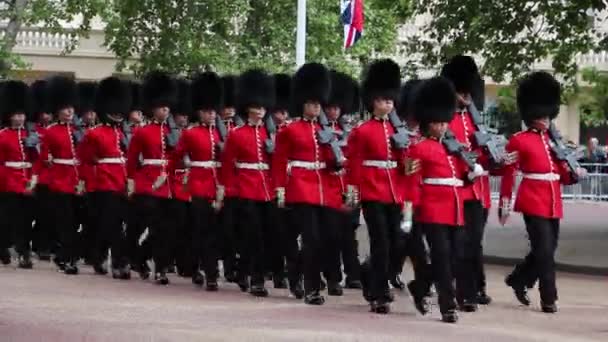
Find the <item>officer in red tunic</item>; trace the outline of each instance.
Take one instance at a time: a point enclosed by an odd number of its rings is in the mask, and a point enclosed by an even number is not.
[[[466,231],[470,235],[469,244],[465,251],[472,266],[471,280],[458,289],[459,302],[463,310],[469,312],[477,310],[477,304],[490,304],[491,298],[486,294],[485,283],[485,274],[483,266],[483,239],[487,215],[487,208],[491,206],[489,179],[489,173],[485,171],[482,177],[478,178],[474,183],[463,187],[463,197],[465,208]],[[456,55],[442,68],[441,75],[452,81],[458,94],[458,105],[456,113],[449,127],[459,142],[464,144],[468,151],[478,154],[478,159],[484,170],[490,170],[490,158],[487,150],[479,145],[475,137],[475,133],[478,129],[471,114],[471,106],[478,104],[474,102],[481,80],[477,66],[472,58],[468,56]]]
[[[400,146],[392,142],[396,129],[388,120],[389,114],[393,112],[401,84],[399,66],[391,60],[379,60],[370,65],[362,86],[364,103],[373,118],[358,126],[349,143],[349,197],[360,198],[364,217],[366,222],[370,239],[371,272],[370,297],[371,311],[384,314],[389,312],[392,299],[388,286],[390,257],[396,252],[400,223],[401,206],[403,202],[403,195],[399,187],[404,176],[402,163],[406,146]]]
[[[204,285],[206,275],[206,291],[218,291],[218,266],[220,233],[219,229],[217,211],[222,200],[224,190],[220,187],[218,171],[219,165],[219,151],[220,137],[219,132],[215,125],[216,115],[222,109],[223,91],[221,80],[218,75],[212,72],[205,72],[194,76],[191,86],[191,102],[192,108],[190,120],[193,126],[183,131],[175,151],[172,156],[171,169],[176,168],[187,156],[188,162],[188,169],[185,184],[183,183],[191,197],[191,228],[194,272],[192,276],[192,282],[196,285]]]
[[[50,197],[53,203],[52,222],[59,235],[60,248],[55,258],[55,263],[67,274],[73,275],[78,273],[77,261],[79,257],[78,240],[78,228],[77,213],[78,197],[84,193],[84,184],[81,179],[79,172],[76,150],[77,130],[73,124],[74,110],[78,100],[78,96],[76,83],[72,79],[62,76],[55,76],[48,81],[47,88],[48,110],[54,113],[57,123],[49,126],[41,142],[40,157],[35,166],[35,175],[39,175],[44,168],[48,167],[48,173]]]
[[[423,82],[416,93],[413,109],[421,130],[425,137],[417,144],[410,147],[406,164],[406,172],[416,180],[409,184],[417,184],[421,187],[418,192],[411,192],[405,197],[409,201],[414,199],[408,196],[419,196],[418,203],[415,208],[416,222],[421,225],[430,249],[435,284],[438,294],[438,301],[443,321],[453,323],[457,321],[456,304],[456,297],[453,281],[455,277],[459,286],[470,271],[464,257],[464,251],[467,234],[463,227],[465,223],[462,190],[463,184],[481,175],[482,168],[476,163],[475,172],[469,172],[465,163],[459,157],[449,154],[443,143],[444,135],[448,128],[448,123],[453,119],[456,100],[456,92],[450,81],[440,76]]]
[[[127,164],[128,186],[129,193],[133,192],[136,196],[138,218],[142,220],[141,227],[148,227],[150,244],[155,265],[155,280],[157,284],[164,285],[169,284],[167,272],[171,262],[171,257],[174,240],[173,215],[171,208],[172,192],[169,181],[168,162],[171,152],[168,141],[171,131],[167,121],[170,114],[170,106],[175,103],[177,96],[177,88],[175,80],[168,74],[155,70],[147,75],[142,87],[145,111],[149,113],[152,122],[145,126],[140,128],[133,134],[127,154]],[[137,267],[145,272],[139,275],[146,277],[145,270]]]
[[[95,213],[95,224],[90,226],[92,241],[91,250],[92,261],[96,274],[106,274],[107,270],[104,264],[110,248],[112,257],[112,276],[116,279],[130,279],[130,271],[125,249],[126,245],[123,230],[123,223],[126,218],[126,178],[125,151],[122,144],[123,134],[121,128],[122,122],[129,111],[131,95],[128,83],[114,77],[109,77],[100,81],[95,98],[95,110],[102,124],[88,130],[78,148],[78,155],[82,166],[90,168],[95,171],[86,181],[93,183],[88,186],[94,190],[88,194],[94,199]]]
[[[512,192],[515,181],[515,171],[520,170],[523,177],[518,189],[513,210],[523,214],[531,249],[523,262],[517,265],[512,273],[506,278],[506,282],[513,290],[518,300],[525,305],[530,305],[530,300],[527,295],[527,287],[532,288],[538,278],[542,312],[550,313],[557,312],[557,296],[555,265],[554,257],[559,235],[559,222],[563,215],[561,184],[574,184],[577,178],[585,175],[585,170],[579,167],[571,170],[565,162],[558,160],[553,148],[556,142],[552,140],[548,130],[559,113],[561,86],[550,74],[543,72],[535,72],[524,78],[519,85],[517,92],[517,104],[523,120],[529,129],[512,136],[507,145],[507,151],[518,153],[518,162],[504,169],[501,185],[499,212],[499,217],[502,224],[506,223],[510,213]]]
[[[289,205],[289,228],[285,235],[288,240],[297,239],[298,234],[302,234],[302,251],[305,297],[305,304],[322,305],[326,301],[320,292],[323,251],[323,243],[326,233],[325,222],[330,204],[325,182],[326,174],[334,170],[337,162],[332,156],[328,146],[320,144],[319,132],[322,128],[318,121],[324,103],[328,100],[331,84],[329,71],[322,64],[310,63],[303,66],[297,71],[292,80],[292,109],[289,114],[300,118],[282,129],[276,138],[276,150],[272,162],[272,175],[279,207]],[[288,274],[290,290],[296,298],[302,298],[301,277],[296,260],[288,258]]]
[[[268,297],[268,292],[265,287],[266,255],[273,252],[274,246],[264,243],[271,240],[267,238],[267,234],[273,234],[273,224],[272,219],[274,194],[270,178],[270,156],[274,151],[274,141],[264,125],[265,111],[273,106],[275,93],[273,78],[260,70],[249,70],[239,77],[237,83],[237,113],[246,123],[232,131],[227,141],[222,156],[221,179],[223,184],[232,184],[235,189],[235,196],[238,202],[238,214],[237,223],[241,239],[239,245],[241,278],[248,275],[250,282],[250,292],[254,297]]]
[[[38,137],[29,133],[25,128],[26,116],[31,104],[31,95],[29,87],[24,82],[11,80],[4,83],[0,95],[2,125],[6,127],[0,131],[0,196],[2,200],[0,204],[1,217],[0,226],[0,257],[5,265],[10,263],[10,255],[7,250],[13,243],[19,256],[18,267],[27,269],[32,268],[30,242],[32,235],[32,227],[34,204],[32,193],[36,182],[32,180],[32,164],[37,156]]]

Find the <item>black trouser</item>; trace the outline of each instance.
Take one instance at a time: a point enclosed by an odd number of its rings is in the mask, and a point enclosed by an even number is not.
[[[172,212],[171,199],[145,195],[137,196],[138,230],[148,227],[149,231],[148,241],[151,247],[151,252],[155,265],[155,272],[166,272],[169,266],[170,266],[175,237],[174,216]],[[129,239],[131,245],[133,237]]]
[[[193,233],[192,244],[192,254],[194,258],[194,262],[195,268],[202,268],[209,280],[216,280],[218,277],[218,264],[220,249],[218,245],[220,241],[220,236],[218,220],[218,216],[215,210],[212,206],[211,200],[203,198],[193,197],[191,204],[191,216]]]
[[[348,222],[342,235],[341,244],[341,248],[342,260],[344,268],[344,272],[350,281],[357,281],[361,279],[361,275],[358,251],[358,242],[356,238],[356,234],[357,230],[360,225],[360,221],[359,217],[361,213],[359,209],[348,212]]]
[[[55,192],[51,192],[50,197],[52,208],[51,213],[54,230],[58,232],[59,250],[56,257],[60,262],[75,263],[79,257],[78,223],[76,217],[79,198],[74,194]]]
[[[127,200],[127,221],[126,244],[126,253],[131,264],[138,266],[142,264],[151,257],[151,248],[145,248],[150,246],[150,243],[139,244],[141,237],[147,227],[145,217],[147,210],[142,204],[144,200],[143,200],[141,195],[134,195]]]
[[[99,215],[103,213],[103,209],[98,207],[97,198],[97,192],[92,192],[78,198],[77,219],[78,223],[82,224],[82,227],[79,238],[80,250],[80,256],[84,257],[87,260],[94,262],[100,262],[95,258],[99,258],[96,241],[99,228],[97,226],[99,223]]]
[[[50,197],[50,192],[47,185],[40,184],[36,187],[35,194],[35,220],[33,240],[33,250],[40,254],[47,253],[56,252],[58,239],[57,236],[57,232],[54,228],[52,217],[53,206]]]
[[[17,193],[3,193],[1,196],[2,216],[2,223],[0,226],[2,237],[0,242],[2,250],[5,250],[14,244],[16,250],[19,255],[29,255],[31,249],[30,244],[32,237],[32,228],[34,200],[31,196]]]
[[[455,277],[458,286],[463,282],[470,272],[465,261],[464,249],[467,236],[463,228],[453,226],[437,224],[423,224],[422,226],[430,249],[432,270],[433,277],[438,294],[438,301],[441,313],[445,313],[456,308],[456,295],[453,283]]]
[[[269,214],[267,222],[265,226],[265,235],[264,242],[265,248],[266,270],[272,272],[274,281],[284,279],[285,275],[286,246],[283,244],[285,231],[285,213],[283,209],[277,207],[275,202],[270,202]]]
[[[192,249],[192,231],[191,218],[190,203],[185,201],[177,200],[173,200],[172,205],[173,209],[176,235],[176,241],[173,252],[172,258],[174,258],[179,272],[181,273],[186,272],[187,274],[191,273],[194,269]]]
[[[423,296],[429,295],[430,289],[432,282],[432,268],[428,261],[428,252],[424,243],[424,233],[422,225],[414,219],[411,231],[406,236],[405,257],[409,257],[413,267],[414,275],[414,291],[416,291],[418,295]]]
[[[238,224],[241,235],[240,249],[241,253],[241,272],[251,276],[251,281],[252,285],[264,285],[264,274],[266,269],[267,253],[270,253],[273,246],[267,246],[264,242],[272,240],[267,236],[274,233],[272,218],[273,206],[272,202],[267,202],[239,199],[238,210]]]
[[[465,300],[472,303],[476,303],[477,299],[477,295],[481,289],[479,287],[479,280],[483,271],[483,239],[485,227],[484,209],[480,201],[476,200],[464,201],[464,216],[466,237],[465,254],[465,259],[468,264],[467,268],[472,271],[465,281],[458,284],[458,298],[460,301]]]
[[[401,234],[400,223],[401,212],[400,207],[396,204],[388,204],[370,201],[362,202],[363,215],[367,225],[370,243],[371,273],[370,295],[372,300],[378,300],[382,301],[387,300],[390,261],[398,250],[399,236]]]
[[[327,233],[325,224],[328,214],[328,209],[324,207],[316,205],[297,203],[299,204],[292,204],[289,212],[290,218],[291,229],[296,229],[289,235],[293,237],[296,231],[301,232],[302,238],[302,262],[303,268],[305,293],[309,294],[320,291],[321,274],[323,262],[326,233]],[[295,274],[290,270],[290,279],[295,279]]]
[[[123,226],[126,216],[126,198],[120,193],[106,191],[91,193],[96,209],[96,224],[88,224],[91,231],[93,253],[92,254],[93,262],[100,264],[106,260],[108,254],[108,250],[111,249],[112,261],[112,268],[119,268],[124,266],[128,263],[128,259],[126,251],[126,238]]]
[[[221,253],[223,260],[224,275],[231,274],[237,270],[237,254],[240,254],[238,243],[240,242],[238,227],[236,220],[238,214],[236,208],[238,202],[236,198],[231,197],[229,198],[225,198],[219,217],[219,221],[221,233],[222,249]]]
[[[331,208],[326,208],[325,210],[326,214],[322,229],[325,230],[323,245],[324,254],[323,259],[324,264],[323,269],[324,276],[329,283],[338,283],[342,281],[341,257],[340,257],[343,240],[343,236],[346,232],[346,230],[351,229],[349,212]]]
[[[283,231],[283,242],[289,280],[290,286],[301,280],[303,273],[303,264],[302,255],[298,241],[298,238],[301,234],[301,226],[291,222],[298,217],[294,217],[292,207],[279,209],[280,215],[284,221],[285,227]]]
[[[478,283],[477,281],[479,291],[485,291],[487,283],[486,284],[486,279],[484,263],[483,240],[485,233],[485,226],[486,226],[489,213],[489,209],[483,208],[483,232],[481,238],[481,256],[478,260],[477,266]]]
[[[559,232],[559,219],[551,219],[528,215],[524,215],[524,219],[530,243],[531,249],[524,261],[516,266],[511,276],[513,281],[517,284],[523,286],[532,287],[538,278],[539,282],[539,289],[542,303],[550,305],[554,303],[557,299],[555,263],[555,252],[558,246]]]

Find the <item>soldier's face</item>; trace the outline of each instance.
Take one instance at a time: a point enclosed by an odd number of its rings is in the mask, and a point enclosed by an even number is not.
[[[326,113],[328,120],[332,121],[336,121],[340,117],[341,111],[339,107],[335,106],[330,106],[326,108]]]
[[[280,111],[276,111],[273,113],[273,117],[276,123],[279,124],[280,124],[284,123],[287,119],[287,112],[283,110],[278,110]]]
[[[312,118],[317,117],[320,115],[321,110],[321,106],[319,102],[317,102],[309,101],[304,104],[303,113],[304,116]]]
[[[74,112],[74,108],[72,107],[67,107],[58,111],[57,115],[57,119],[61,122],[70,122],[73,120]]]
[[[153,116],[156,120],[161,122],[165,121],[168,117],[170,113],[169,107],[167,106],[163,106],[165,107],[158,107],[153,110]]]
[[[533,127],[541,130],[545,130],[549,128],[550,124],[550,119],[547,117],[543,118],[542,118],[534,120],[532,124]]]
[[[236,112],[234,107],[227,107],[223,109],[222,112],[221,118],[225,120],[226,119],[234,117]]]
[[[446,132],[448,128],[448,123],[446,122],[433,122],[435,123],[430,123],[428,127],[428,133],[433,137],[439,138],[443,136]]]
[[[10,118],[10,121],[11,127],[20,127],[24,126],[26,118],[25,114],[23,113],[15,113],[17,114],[13,114]]]
[[[263,119],[266,113],[266,112],[265,108],[261,107],[256,107],[254,108],[249,108],[248,111],[248,119],[254,121],[258,121]]]
[[[216,111],[214,110],[199,110],[198,112],[198,116],[201,123],[209,125],[215,122],[216,116]]]
[[[394,107],[394,103],[392,99],[384,98],[376,98],[374,101],[374,114],[377,115],[383,116],[388,114],[392,111]]]
[[[175,114],[174,117],[176,124],[179,128],[184,128],[188,126],[188,118],[186,115],[180,114]]]
[[[95,121],[97,117],[96,112],[92,111],[88,111],[83,114],[82,115],[82,119],[85,124],[93,124]]]
[[[48,113],[41,113],[39,116],[39,122],[44,125],[48,124],[52,120],[52,116]]]
[[[134,123],[137,124],[141,123],[143,120],[143,115],[141,111],[131,111],[129,114],[129,121]]]

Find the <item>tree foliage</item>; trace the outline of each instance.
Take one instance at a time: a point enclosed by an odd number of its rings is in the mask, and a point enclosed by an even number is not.
[[[582,79],[592,86],[587,91],[581,92],[578,99],[580,101],[581,121],[588,127],[595,127],[608,124],[608,75],[601,73],[594,69],[586,69],[582,71]]]

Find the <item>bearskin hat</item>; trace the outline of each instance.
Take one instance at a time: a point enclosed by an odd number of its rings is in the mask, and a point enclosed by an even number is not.
[[[29,86],[24,82],[16,80],[10,80],[3,83],[0,89],[1,116],[4,123],[7,123],[12,115],[18,113],[22,113],[26,114],[29,113],[31,104],[31,96]]]
[[[170,74],[162,71],[154,71],[147,74],[143,83],[142,88],[144,107],[145,112],[150,112],[155,108],[167,106],[170,107],[177,101],[177,93],[178,93],[176,81]]]
[[[561,88],[559,83],[551,74],[544,72],[533,72],[525,77],[519,84],[517,91],[517,103],[521,117],[527,125],[534,120],[545,117],[552,119],[556,118],[559,113]]]
[[[131,92],[131,107],[130,111],[143,111],[143,100],[142,87],[140,83],[136,81],[129,81],[129,84]]]
[[[415,119],[423,126],[429,123],[436,122],[448,122],[452,120],[456,106],[457,98],[454,86],[447,78],[441,77],[435,77],[424,81],[416,88],[413,103],[413,110]]]
[[[463,55],[456,55],[449,60],[442,68],[440,75],[450,80],[454,85],[456,92],[472,94],[475,87],[475,83],[481,79],[477,65],[472,57]]]
[[[471,93],[471,97],[473,102],[478,110],[481,111],[484,109],[485,103],[485,82],[483,78],[479,77],[474,81],[473,86]]]
[[[373,62],[368,68],[362,83],[362,93],[364,104],[369,112],[373,112],[373,101],[378,98],[386,98],[391,99],[396,103],[398,99],[399,90],[401,85],[400,67],[391,59],[382,59]]]
[[[194,112],[200,110],[214,110],[219,113],[223,105],[224,96],[223,83],[222,79],[214,72],[204,72],[196,75],[194,77],[191,84],[191,94],[192,122],[200,120]]]
[[[340,108],[342,114],[346,114],[351,108],[354,100],[354,89],[352,79],[347,75],[338,71],[332,70],[331,73],[331,90],[327,106],[336,106]]]
[[[190,85],[190,81],[180,77],[177,81],[178,93],[177,100],[173,107],[172,106],[171,112],[174,114],[186,115],[186,116],[190,115],[191,111],[191,103],[192,99]]]
[[[78,92],[78,102],[77,106],[75,110],[77,115],[81,115],[87,112],[95,110],[95,104],[96,106],[95,98],[97,83],[90,81],[82,81],[77,84]]]
[[[222,77],[223,90],[224,96],[223,106],[226,108],[232,107],[233,109],[236,105],[236,87],[237,77],[233,75],[226,75]]]
[[[47,113],[48,111],[46,106],[47,104],[46,92],[47,90],[47,80],[37,80],[30,85],[32,103],[31,112],[32,116],[28,117],[28,121],[33,122],[38,122],[40,113]]]
[[[361,91],[359,83],[353,78],[351,78],[351,84],[353,91],[353,101],[351,105],[347,111],[347,113],[360,115],[361,111]]]
[[[290,96],[291,86],[291,76],[284,74],[275,74],[274,77],[276,102],[274,108],[275,111],[289,111]]]
[[[132,95],[130,82],[121,80],[116,77],[107,77],[98,84],[95,96],[95,110],[101,121],[108,122],[107,114],[120,115],[126,118],[132,107],[131,103]]]
[[[401,88],[397,108],[397,113],[402,120],[404,120],[413,113],[413,102],[417,88],[423,81],[418,79],[412,79],[405,82]]]
[[[275,89],[274,78],[263,71],[258,69],[253,69],[245,72],[238,78],[236,86],[237,114],[244,118],[247,116],[248,108],[257,107],[262,107],[267,110],[271,110],[275,104]]]
[[[331,89],[331,78],[330,73],[326,67],[319,63],[307,63],[300,67],[292,78],[291,99],[291,108],[290,113],[294,116],[301,116],[304,104],[310,101],[319,102],[322,106],[328,102]]]
[[[78,91],[76,83],[73,79],[65,76],[58,75],[50,78],[47,83],[47,107],[50,113],[56,113],[59,111],[68,107],[75,107],[78,103]]]

